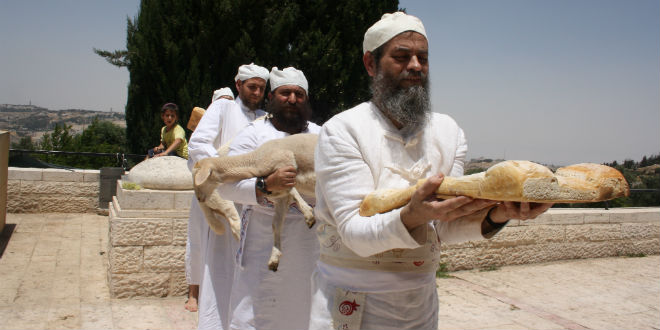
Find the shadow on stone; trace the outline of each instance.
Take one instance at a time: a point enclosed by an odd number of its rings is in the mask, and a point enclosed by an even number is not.
[[[1,259],[6,248],[16,226],[16,224],[6,224],[3,229],[2,233],[0,235],[0,257]]]

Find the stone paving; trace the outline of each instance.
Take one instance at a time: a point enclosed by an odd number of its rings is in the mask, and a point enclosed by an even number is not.
[[[107,281],[108,218],[93,214],[7,214],[8,229],[14,229],[0,262],[0,329],[196,329],[197,313],[189,313],[183,309],[185,297],[126,299],[110,299]],[[660,329],[660,255],[640,257],[626,257],[576,260],[517,266],[510,266],[492,270],[474,270],[448,273],[450,277],[438,279],[440,329]]]

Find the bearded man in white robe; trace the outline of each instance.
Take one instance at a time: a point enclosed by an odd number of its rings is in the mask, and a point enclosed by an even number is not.
[[[186,276],[189,285],[199,285],[198,314],[198,329],[228,329],[230,313],[229,302],[234,274],[234,257],[239,243],[229,234],[217,235],[209,228],[195,196],[193,196],[188,227],[188,238],[186,246]],[[264,115],[265,111],[259,109],[264,98],[266,84],[269,78],[268,69],[252,64],[240,66],[235,79],[238,96],[234,101],[219,97],[211,103],[192,134],[188,145],[189,151],[188,165],[191,170],[195,163],[205,158],[218,156],[217,149],[229,141],[253,120]]]
[[[263,177],[247,179],[234,184],[221,184],[219,191],[222,198],[243,204],[241,239],[237,260],[238,264],[231,299],[232,310],[231,329],[305,329],[309,322],[311,274],[318,258],[318,241],[313,229],[308,228],[296,204],[290,206],[281,231],[281,247],[282,255],[276,272],[269,270],[268,263],[273,245],[272,222],[275,210],[272,203],[264,198],[272,192],[285,190],[295,186],[296,169],[289,165]],[[248,125],[231,143],[229,156],[251,152],[267,141],[301,133],[318,133],[321,127],[309,121],[312,112],[308,97],[308,84],[303,72],[291,67],[280,70],[274,66],[270,74],[271,91],[267,108],[269,114],[265,120],[258,120]],[[313,205],[314,201],[307,198],[307,202]]]
[[[416,17],[399,12],[386,14],[365,33],[363,62],[368,73],[372,78],[372,99],[335,116],[323,125],[315,154],[317,233],[321,244],[320,259],[312,277],[312,303],[309,329],[438,329],[438,305],[435,276],[439,261],[440,241],[449,243],[490,238],[512,218],[521,219],[533,218],[548,209],[551,204],[504,203],[460,197],[440,201],[433,195],[445,175],[462,176],[467,147],[464,132],[451,117],[431,111],[428,90],[428,43],[422,22]],[[369,217],[361,217],[358,212],[362,199],[373,190],[389,188],[406,188],[423,178],[429,178],[414,194],[410,202],[401,208]]]

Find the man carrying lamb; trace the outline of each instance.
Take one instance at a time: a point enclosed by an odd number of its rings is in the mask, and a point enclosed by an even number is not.
[[[318,242],[313,229],[308,228],[302,215],[295,204],[290,205],[281,233],[281,244],[283,253],[276,273],[267,267],[273,245],[273,234],[272,223],[274,212],[273,205],[264,197],[271,193],[289,189],[295,185],[296,169],[292,166],[281,168],[266,176],[221,185],[218,189],[222,198],[243,204],[241,242],[237,256],[237,268],[231,298],[231,329],[305,329],[309,324],[310,280],[312,271],[318,258]],[[252,151],[267,141],[301,133],[318,133],[321,127],[309,121],[312,111],[308,97],[308,83],[302,71],[290,67],[280,70],[274,66],[270,73],[270,92],[267,107],[269,114],[266,119],[253,122],[232,140],[228,156],[234,156]]]
[[[372,82],[372,99],[335,116],[324,124],[320,134],[315,157],[317,203],[315,208],[320,246],[320,259],[312,277],[312,303],[309,329],[438,329],[438,304],[435,277],[441,241],[449,243],[493,237],[510,219],[532,219],[548,209],[551,204],[504,203],[460,197],[443,200],[436,199],[434,193],[444,176],[462,176],[467,147],[463,131],[449,116],[430,111],[428,86],[428,44],[424,27],[419,19],[401,12],[392,14],[386,14],[365,32],[363,47],[363,62]],[[405,188],[426,177],[430,179],[415,192],[407,206],[370,217],[361,217],[358,212],[362,199],[373,190],[388,188]]]
[[[193,196],[190,213],[186,251],[186,274],[189,285],[199,284],[198,329],[228,329],[230,316],[229,303],[234,274],[234,258],[238,245],[232,235],[216,235],[209,228],[197,199]],[[211,103],[191,136],[189,144],[189,160],[188,165],[191,170],[195,163],[205,158],[218,156],[217,149],[228,142],[250,122],[266,113],[259,108],[263,100],[266,84],[269,78],[269,73],[267,69],[252,63],[239,66],[235,81],[238,96],[235,101],[219,98]]]

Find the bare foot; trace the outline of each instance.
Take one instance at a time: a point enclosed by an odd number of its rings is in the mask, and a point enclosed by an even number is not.
[[[197,312],[198,310],[198,301],[199,285],[190,285],[189,288],[188,298],[185,304],[184,308],[190,312]]]

